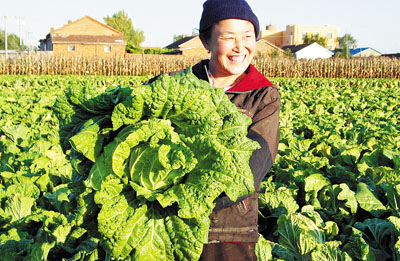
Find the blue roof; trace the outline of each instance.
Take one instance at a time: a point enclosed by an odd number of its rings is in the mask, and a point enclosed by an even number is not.
[[[361,48],[349,49],[349,51],[351,56],[355,55],[368,49],[370,49],[370,47],[363,47],[365,48]]]

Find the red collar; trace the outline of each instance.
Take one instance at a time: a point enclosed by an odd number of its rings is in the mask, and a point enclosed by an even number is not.
[[[241,81],[227,91],[228,92],[243,92],[258,89],[269,86],[273,86],[273,84],[266,78],[251,64],[250,65],[247,74]]]

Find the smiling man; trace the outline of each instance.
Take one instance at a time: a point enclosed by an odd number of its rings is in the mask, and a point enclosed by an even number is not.
[[[210,52],[211,56],[209,60],[204,60],[193,66],[193,72],[198,78],[208,81],[214,88],[223,88],[233,104],[242,112],[252,118],[252,123],[248,130],[248,137],[258,142],[262,147],[253,153],[249,163],[254,179],[255,194],[241,196],[236,202],[232,202],[227,196],[222,196],[217,200],[215,209],[210,217],[209,243],[204,245],[201,260],[257,260],[255,253],[255,246],[259,236],[258,229],[258,197],[260,184],[273,164],[277,153],[279,138],[279,123],[280,101],[278,89],[255,68],[251,63],[256,51],[256,42],[260,33],[258,19],[246,1],[242,0],[209,0],[203,3],[203,10],[200,22],[200,38],[205,48]]]

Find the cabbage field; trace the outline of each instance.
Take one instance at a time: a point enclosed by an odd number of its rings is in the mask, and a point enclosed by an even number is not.
[[[279,86],[282,103],[280,119],[281,137],[276,163],[263,181],[259,201],[259,230],[262,236],[257,244],[256,253],[260,260],[400,260],[400,80],[380,79],[271,78],[272,82]],[[97,180],[90,179],[91,174],[85,175],[87,160],[79,156],[65,144],[68,132],[61,128],[56,113],[60,113],[60,103],[55,107],[56,100],[75,89],[95,86],[102,90],[120,90],[118,86],[138,86],[149,77],[107,76],[64,76],[0,75],[0,225],[0,253],[3,260],[163,260],[193,260],[197,258],[204,238],[204,230],[196,218],[181,220],[174,215],[166,218],[165,231],[152,235],[170,234],[171,242],[168,249],[159,248],[166,241],[164,237],[143,236],[140,243],[135,238],[150,221],[138,222],[134,232],[124,231],[122,226],[115,229],[119,234],[109,232],[113,225],[110,215],[117,207],[132,208],[133,204],[128,203],[129,196],[117,198],[124,193],[121,183],[108,179],[104,183],[108,194],[102,191],[95,195]],[[149,193],[146,188],[140,187],[142,195],[149,200],[156,198],[165,204],[181,204],[180,197],[171,192],[166,196]],[[89,157],[101,157],[97,146],[72,141],[72,146]],[[182,205],[181,216],[193,217],[198,212],[208,213],[200,208],[187,212]],[[81,126],[90,137],[93,125]],[[104,128],[100,133],[106,137],[111,130]],[[152,218],[153,224],[160,222],[159,218]],[[182,231],[172,237],[170,231]]]

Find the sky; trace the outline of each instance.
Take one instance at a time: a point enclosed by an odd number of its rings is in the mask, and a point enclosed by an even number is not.
[[[39,40],[45,38],[52,27],[56,29],[68,24],[68,20],[74,21],[87,15],[103,23],[106,16],[111,16],[121,10],[128,14],[132,21],[134,28],[142,30],[146,39],[141,45],[145,47],[164,47],[173,42],[173,36],[183,34],[191,35],[198,28],[204,0],[132,0],[128,1],[118,0],[70,0],[66,1],[56,0],[16,0],[10,1],[0,0],[4,3],[0,5],[0,29],[5,30],[4,16],[6,17],[8,33],[14,33],[24,39],[24,44],[38,46]],[[286,25],[296,24],[303,25],[331,25],[339,27],[339,36],[349,33],[356,39],[358,47],[370,47],[382,53],[400,53],[400,0],[337,0],[333,1],[319,0],[291,0],[281,1],[259,0],[247,0],[259,20],[262,30],[268,25],[274,25],[279,30],[285,30]],[[22,21],[22,25],[18,27],[18,21]]]

